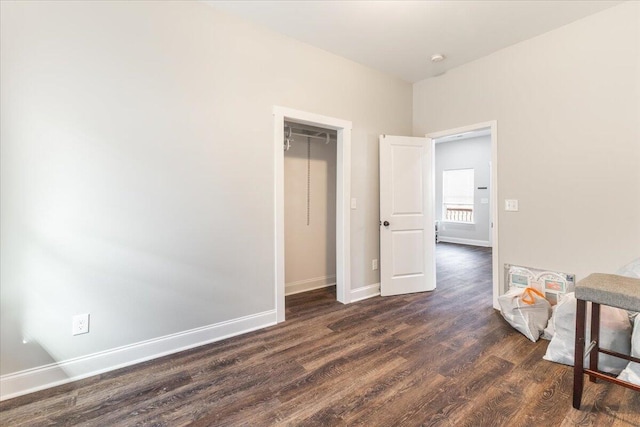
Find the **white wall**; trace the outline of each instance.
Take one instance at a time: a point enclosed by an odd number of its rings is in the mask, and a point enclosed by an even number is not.
[[[490,238],[490,173],[491,151],[491,136],[482,136],[474,138],[444,142],[435,144],[435,170],[436,210],[436,219],[440,221],[439,240],[457,243],[473,244],[483,246],[489,246]],[[443,213],[442,205],[443,189],[443,171],[456,169],[474,169],[474,223],[468,224],[442,221]],[[487,200],[486,204],[481,203],[483,198]],[[477,188],[478,187],[486,187],[485,191]]]
[[[581,278],[592,272],[612,272],[640,254],[640,2],[627,2],[455,69],[441,76],[414,84],[414,134],[419,135],[496,119],[498,131],[499,262],[538,267],[577,274]],[[507,212],[503,209],[505,198],[519,199],[520,212]]]
[[[328,144],[318,139],[311,139],[310,165],[307,161],[307,142],[305,137],[295,136],[291,147],[284,155],[285,215],[285,293],[289,294],[317,288],[336,283],[336,166],[337,144],[335,138]],[[307,179],[308,165],[310,169],[309,182],[310,186],[309,223],[307,223]]]
[[[199,2],[1,2],[1,282],[1,367],[3,396],[26,388],[43,386],[39,378],[8,375],[23,370],[75,358],[88,363],[74,372],[73,363],[55,380],[109,367],[117,347],[118,365],[155,353],[167,352],[222,335],[235,332],[233,320],[241,319],[239,329],[258,327],[274,320],[274,217],[273,106],[278,105],[352,121],[352,192],[360,207],[351,213],[352,289],[379,282],[369,260],[378,257],[378,134],[408,134],[411,130],[411,85],[402,81],[232,17]],[[91,312],[91,333],[74,337],[70,334],[72,314]]]

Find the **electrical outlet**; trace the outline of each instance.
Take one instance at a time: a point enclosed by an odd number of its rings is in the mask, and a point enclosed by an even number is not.
[[[378,259],[373,259],[372,262],[372,270],[377,270],[378,268]]]
[[[89,332],[89,313],[84,313],[86,314],[81,314],[73,316],[72,321],[72,335],[77,335],[84,334]]]

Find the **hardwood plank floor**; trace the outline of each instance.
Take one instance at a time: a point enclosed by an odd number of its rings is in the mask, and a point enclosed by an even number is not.
[[[533,343],[511,328],[491,306],[491,249],[441,243],[437,247],[438,288],[433,292],[371,299],[344,306],[336,302],[334,287],[287,297],[287,321],[279,325],[170,356],[0,403],[1,426],[79,425],[90,426],[239,426],[303,425],[422,426],[640,426],[640,394],[614,385],[586,383],[582,411],[571,409],[572,368],[542,360],[548,341]]]

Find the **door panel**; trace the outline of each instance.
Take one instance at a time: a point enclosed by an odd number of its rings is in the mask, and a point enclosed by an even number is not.
[[[407,231],[392,231],[392,241],[393,251],[396,256],[393,259],[393,276],[395,277],[419,274],[424,274],[424,258],[422,255],[422,249],[424,245],[423,230],[409,230]]]
[[[433,183],[433,145],[430,139],[422,138],[391,136],[380,136],[380,198],[381,292],[382,296],[432,290],[435,288],[434,229],[433,210],[430,205],[433,201],[432,187]]]
[[[423,157],[423,148],[418,146],[409,146],[397,145],[391,147],[391,182],[393,198],[392,215],[421,214],[423,209],[423,190],[422,186],[423,178],[423,171],[420,162],[414,160]]]

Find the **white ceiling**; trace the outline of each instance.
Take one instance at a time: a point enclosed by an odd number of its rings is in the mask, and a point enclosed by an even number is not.
[[[487,55],[500,49],[559,27],[622,2],[613,0],[604,1],[560,0],[556,1],[532,0],[493,1],[489,0],[441,1],[207,1],[210,5],[265,26],[283,34],[411,82],[417,81],[440,74],[448,70]],[[430,56],[439,52],[446,56],[445,61],[437,64],[431,63]]]

